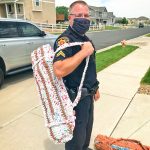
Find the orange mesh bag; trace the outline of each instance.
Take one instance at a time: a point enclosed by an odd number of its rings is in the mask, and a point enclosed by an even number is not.
[[[114,138],[102,135],[98,135],[95,139],[94,144],[96,149],[99,150],[150,150],[150,146],[146,146],[144,145],[139,141],[131,139],[117,138],[119,139],[115,138]]]

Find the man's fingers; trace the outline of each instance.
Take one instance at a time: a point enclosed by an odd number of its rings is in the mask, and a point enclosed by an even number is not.
[[[100,98],[100,94],[98,90],[97,91],[93,98],[94,98],[95,102],[96,101]]]

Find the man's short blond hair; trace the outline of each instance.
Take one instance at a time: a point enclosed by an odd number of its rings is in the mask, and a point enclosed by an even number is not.
[[[69,8],[69,13],[70,13],[73,7],[77,4],[81,4],[81,5],[89,7],[87,3],[85,1],[81,0],[77,0],[71,4]]]

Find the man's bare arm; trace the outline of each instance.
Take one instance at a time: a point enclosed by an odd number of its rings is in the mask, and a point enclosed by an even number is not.
[[[69,58],[67,58],[64,60],[55,62],[53,65],[54,72],[57,77],[60,78],[61,78],[69,74],[76,69],[83,60],[85,57],[89,56],[93,53],[94,49],[91,43],[89,42],[85,42],[83,46],[82,46],[80,51],[73,56]]]

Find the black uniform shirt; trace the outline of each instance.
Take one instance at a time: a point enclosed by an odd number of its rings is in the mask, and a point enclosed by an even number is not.
[[[85,35],[81,35],[76,32],[69,26],[67,30],[60,35],[57,39],[54,45],[54,51],[61,45],[67,42],[69,43],[74,42],[83,42],[90,41],[88,37]],[[79,87],[81,79],[85,65],[85,60],[87,59],[84,59],[78,67],[71,73],[63,78],[65,85],[69,88],[75,88]],[[96,68],[95,61],[95,51],[90,57],[89,63],[86,74],[83,86],[84,87],[88,88],[90,90],[97,82]],[[66,48],[60,51],[55,55],[54,62],[61,60],[63,60],[67,58],[71,57],[75,54],[81,50],[81,46],[76,46],[72,47]]]

